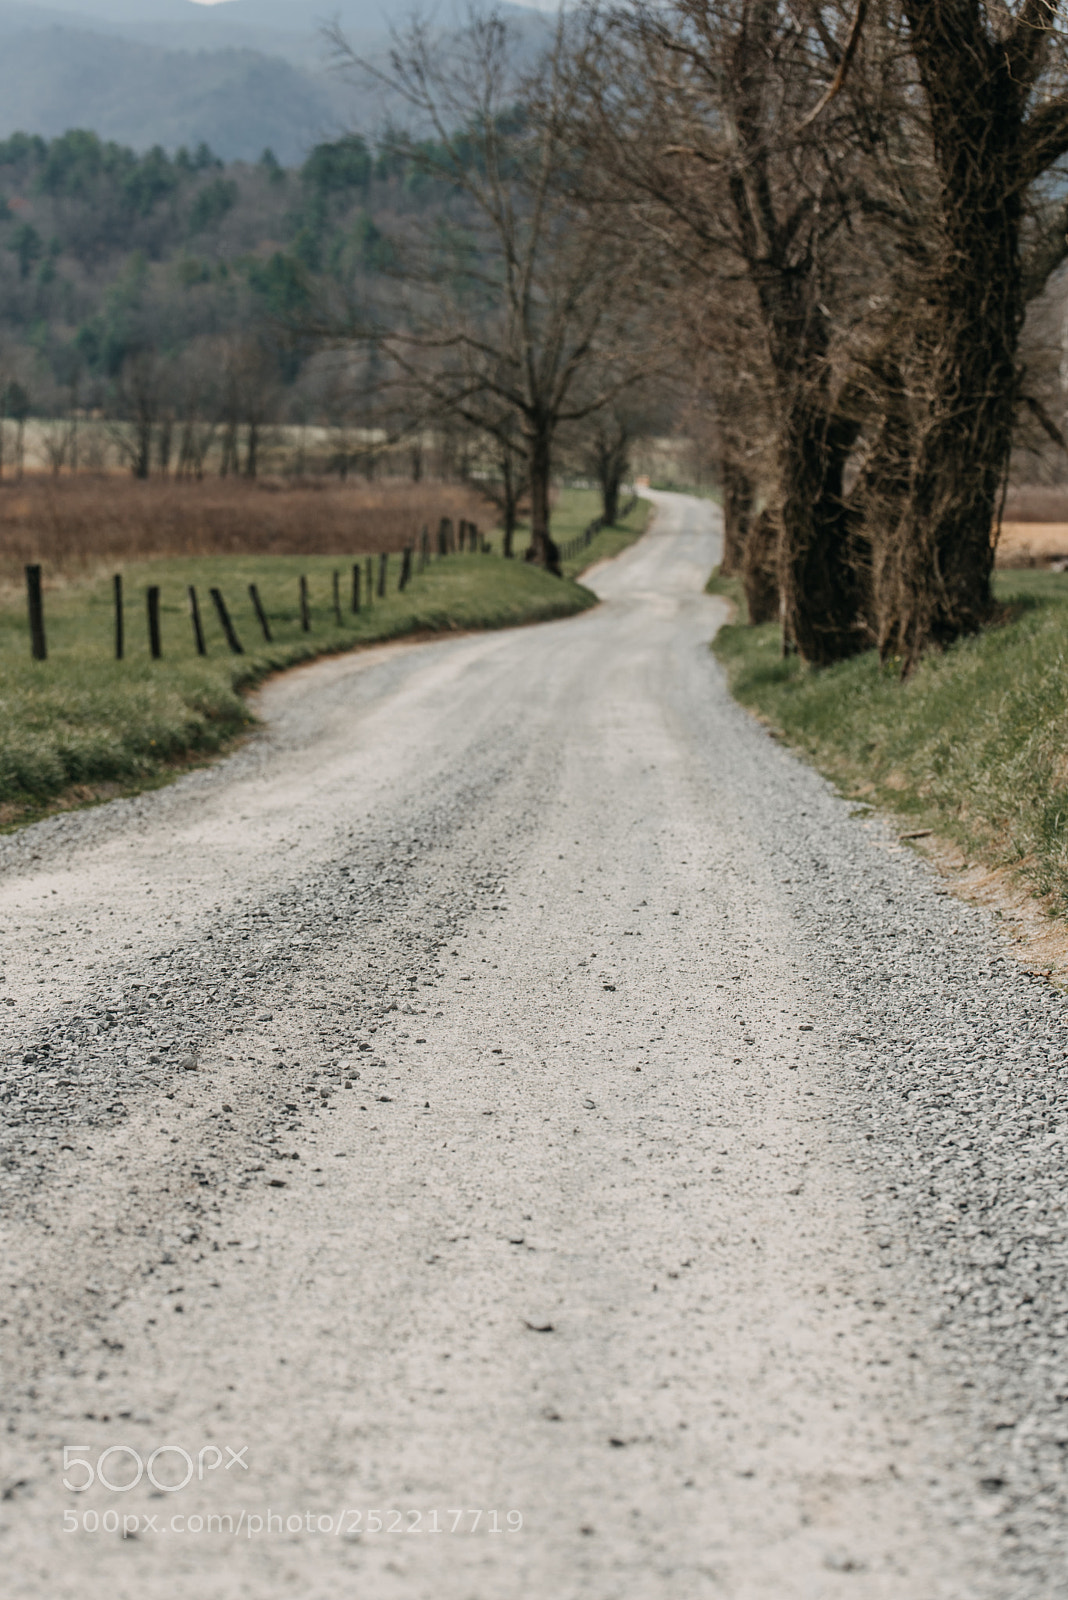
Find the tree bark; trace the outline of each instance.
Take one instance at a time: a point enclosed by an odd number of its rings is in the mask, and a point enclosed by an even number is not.
[[[622,473],[614,468],[607,475],[602,485],[602,507],[603,519],[606,526],[613,527],[617,523]]]
[[[765,510],[752,522],[742,555],[741,571],[750,625],[757,626],[779,620],[781,605],[779,570],[781,538],[781,525],[769,510]]]
[[[543,567],[557,576],[562,576],[559,551],[550,534],[551,450],[551,429],[547,426],[534,430],[528,440],[531,505],[531,541],[526,554],[526,560]]]
[[[863,574],[854,564],[843,487],[844,468],[860,427],[839,414],[833,391],[823,271],[824,223],[819,206],[804,207],[777,193],[769,156],[766,96],[780,9],[763,0],[759,5],[744,8],[731,63],[733,115],[743,160],[730,175],[729,186],[743,257],[760,309],[774,383],[782,528],[780,575],[784,637],[813,666],[826,666],[859,652],[865,645]]]
[[[598,428],[591,453],[602,499],[602,519],[606,526],[615,526],[618,516],[621,485],[627,471],[630,439],[630,428],[617,417],[611,417]]]
[[[227,477],[232,470],[236,474],[238,470],[237,437],[237,425],[232,417],[227,419],[223,438],[219,473],[220,477]]]
[[[864,617],[869,608],[864,565],[855,559],[851,525],[843,495],[845,465],[860,432],[860,420],[841,413],[832,394],[825,319],[818,301],[818,285],[806,274],[792,274],[776,262],[755,274],[769,345],[778,409],[778,460],[782,524],[780,575],[784,635],[807,663],[820,667],[851,657],[870,643]]]
[[[510,448],[503,448],[501,455],[502,488],[504,535],[503,554],[506,559],[513,559],[514,536],[518,520],[518,488],[516,482],[512,454]]]
[[[986,34],[978,9],[960,0],[934,5],[908,0],[905,6],[913,48],[930,114],[936,164],[941,186],[942,234],[935,272],[925,290],[927,312],[925,393],[918,416],[908,505],[894,540],[890,580],[896,600],[894,625],[885,632],[884,654],[900,656],[906,673],[929,645],[943,646],[980,628],[990,617],[996,509],[1009,464],[1017,378],[1016,355],[1024,307],[1019,241],[1024,181],[1021,152],[1027,85],[1018,80],[1009,51]]]
[[[151,416],[142,408],[138,413],[135,424],[135,435],[136,443],[132,467],[133,475],[138,479],[147,479],[150,473],[151,459],[152,432],[153,426]]]
[[[843,497],[843,470],[860,428],[856,423],[839,417],[804,393],[796,393],[784,416],[779,456],[782,496],[783,534],[780,567],[784,630],[806,662],[823,667],[858,653],[868,642],[864,619],[866,607],[862,568],[855,558],[849,520]]]
[[[720,465],[720,481],[723,500],[723,516],[724,530],[720,572],[722,576],[731,576],[741,572],[747,535],[752,515],[755,492],[753,483],[746,472],[732,458],[724,456]]]

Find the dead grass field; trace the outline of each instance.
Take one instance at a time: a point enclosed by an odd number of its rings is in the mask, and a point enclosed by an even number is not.
[[[156,558],[219,555],[349,555],[397,551],[417,539],[425,523],[434,531],[441,516],[470,519],[488,531],[495,520],[493,509],[476,491],[463,485],[388,481],[383,483],[215,479],[199,481],[136,480],[117,476],[41,476],[0,484],[0,583],[21,585],[25,563],[41,562],[47,579],[82,578],[111,564]]]
[[[1057,522],[1003,522],[997,551],[996,564],[1002,569],[1045,567],[1068,560],[1068,520]]]
[[[1068,487],[1035,485],[1012,488],[1006,499],[996,558],[997,567],[1004,569],[1044,568],[1068,560]]]

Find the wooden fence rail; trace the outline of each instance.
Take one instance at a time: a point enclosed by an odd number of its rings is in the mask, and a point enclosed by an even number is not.
[[[162,656],[162,649],[160,623],[160,589],[158,585],[148,586],[146,593],[146,600],[150,655],[153,660],[159,660]]]
[[[471,520],[441,517],[434,537],[428,524],[402,551],[396,592],[403,593],[416,575],[429,569],[435,548],[438,559],[457,553],[495,554],[494,545]],[[387,597],[389,553],[383,552],[353,562],[351,570],[351,615]],[[32,659],[47,660],[42,588],[41,566],[33,563],[25,568]],[[152,659],[162,658],[160,587],[154,584],[146,589],[149,648]],[[114,651],[116,660],[125,659],[124,595],[122,574],[113,575]],[[605,525],[602,517],[596,517],[576,537],[559,547],[562,560],[571,560],[587,549]],[[231,653],[244,653],[220,589],[212,587],[209,593]],[[208,655],[196,587],[187,585],[190,618],[197,655]],[[246,589],[265,642],[273,643],[271,625],[256,584],[251,582]],[[312,632],[312,619],[307,576],[299,575],[299,611],[301,631]],[[332,571],[331,594],[334,626],[344,627],[340,570]],[[633,495],[620,510],[618,521],[625,520],[639,500]]]
[[[36,564],[26,566],[25,570],[31,644],[31,652],[33,659],[43,661],[47,659],[47,648],[44,623],[41,575],[41,566]]]
[[[115,651],[116,660],[122,660],[124,656],[124,625],[123,602],[123,580],[121,574],[115,574],[113,580]]]
[[[188,585],[188,595],[191,621],[197,654],[202,657],[207,654],[198,599],[195,586]]]

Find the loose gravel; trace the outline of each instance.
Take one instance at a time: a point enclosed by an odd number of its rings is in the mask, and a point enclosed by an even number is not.
[[[731,703],[706,645],[723,607],[700,592],[717,542],[711,508],[665,495],[655,531],[592,579],[606,602],[596,613],[536,630],[379,650],[287,674],[263,693],[267,731],[231,760],[155,794],[46,822],[0,842],[0,1185],[5,1273],[0,1319],[7,1427],[0,1456],[0,1552],[18,1597],[374,1594],[375,1600],[834,1596],[1040,1600],[1064,1593],[1068,1291],[1064,1140],[1068,1137],[1065,999],[1007,959],[985,914],[955,902],[882,820],[859,816]],[[249,1476],[208,1474],[181,1492],[64,1490],[62,1447],[151,1449],[249,1446]],[[246,1514],[244,1537],[103,1536],[77,1520],[119,1504],[129,1516]],[[460,1506],[486,1511],[478,1528],[427,1538],[369,1530],[369,1507],[422,1515]],[[247,1517],[271,1512],[338,1520],[255,1534]],[[523,1531],[491,1533],[490,1515],[519,1509]]]

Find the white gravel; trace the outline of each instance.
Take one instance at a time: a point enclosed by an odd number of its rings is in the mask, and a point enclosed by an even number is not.
[[[0,1329],[7,1429],[0,1452],[0,1557],[11,1597],[441,1600],[687,1600],[691,1597],[1028,1600],[1065,1594],[1068,1419],[1065,1001],[1003,958],[987,917],[952,900],[882,822],[862,820],[730,702],[706,645],[724,609],[701,592],[717,546],[713,509],[665,495],[653,533],[591,580],[606,602],[592,614],[536,629],[380,649],[291,672],[262,692],[266,731],[232,759],[140,799],[46,822],[0,842],[0,1186],[5,1274]],[[62,1487],[64,1445],[124,1482],[135,1458],[175,1444],[191,1453],[194,1481],[180,1491]],[[138,1521],[125,1541],[106,1513]]]

